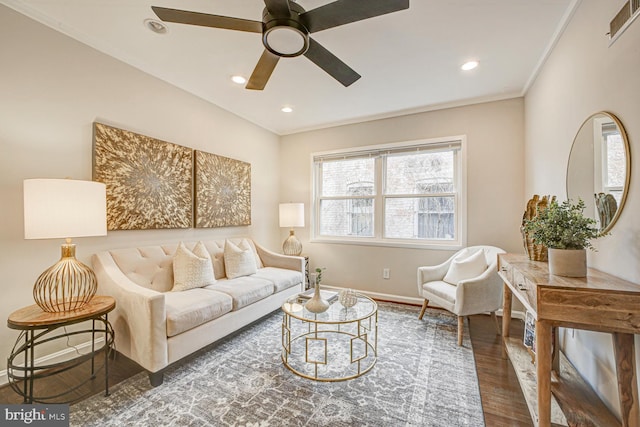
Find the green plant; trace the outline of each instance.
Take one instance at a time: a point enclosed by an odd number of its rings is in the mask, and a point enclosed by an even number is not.
[[[583,215],[585,205],[583,200],[579,199],[578,203],[572,204],[570,200],[564,201],[561,205],[554,201],[545,209],[539,212],[534,218],[525,221],[524,229],[532,238],[535,243],[544,245],[549,248],[560,249],[583,249],[588,248],[594,250],[590,240],[602,236],[596,225],[596,221]]]
[[[322,275],[322,271],[326,269],[325,267],[317,267],[315,270],[315,271],[317,274],[316,278],[316,282],[319,284],[321,283]]]

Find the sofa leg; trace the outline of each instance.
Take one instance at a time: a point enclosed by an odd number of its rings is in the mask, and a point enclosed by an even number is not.
[[[163,382],[163,373],[162,371],[159,371],[155,372],[150,372],[149,374],[149,378],[151,386],[154,387],[160,386]]]
[[[419,317],[419,320],[422,320],[423,317],[428,305],[429,300],[428,299],[424,299],[424,300]]]
[[[458,335],[457,333],[458,346],[462,345],[463,338],[464,322],[464,317],[462,316],[458,316]]]

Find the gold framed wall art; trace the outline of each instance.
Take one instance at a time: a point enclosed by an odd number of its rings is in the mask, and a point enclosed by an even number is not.
[[[191,228],[193,224],[193,150],[185,147],[95,122],[93,137],[93,180],[107,184],[107,226],[109,230],[130,230]]]
[[[201,151],[195,150],[195,228],[206,228],[251,225],[251,167],[250,163],[245,162]]]

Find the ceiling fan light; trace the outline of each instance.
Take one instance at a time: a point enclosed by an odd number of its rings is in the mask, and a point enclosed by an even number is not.
[[[235,75],[231,77],[231,79],[232,81],[237,84],[243,84],[247,82],[246,78],[240,75]]]
[[[462,70],[467,71],[474,69],[479,65],[479,62],[474,60],[466,62],[461,66],[461,68]]]
[[[166,34],[167,32],[167,28],[165,24],[161,22],[154,19],[145,19],[144,22],[145,27],[146,27],[153,32],[159,34]]]
[[[307,48],[307,41],[304,34],[295,28],[284,26],[277,26],[268,30],[265,34],[264,38],[266,46],[274,53],[283,56],[296,56],[305,52]]]

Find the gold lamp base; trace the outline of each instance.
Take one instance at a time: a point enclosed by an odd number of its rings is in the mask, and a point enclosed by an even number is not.
[[[296,237],[293,229],[291,229],[289,237],[284,241],[283,246],[283,253],[286,255],[295,256],[299,256],[302,251],[302,245],[300,241]]]
[[[75,258],[75,251],[76,245],[71,243],[71,239],[67,239],[65,244],[61,245],[61,259],[42,273],[37,279],[33,289],[33,295],[36,303],[44,312],[67,312],[82,308],[95,294],[97,290],[97,279],[92,269]]]

